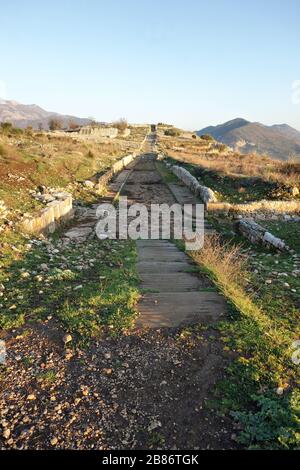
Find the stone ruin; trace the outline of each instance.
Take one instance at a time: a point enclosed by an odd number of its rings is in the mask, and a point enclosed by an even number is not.
[[[167,167],[188,187],[196,194],[200,196],[209,211],[216,209],[216,212],[224,212],[228,216],[230,212],[235,208],[236,212],[248,210],[252,212],[259,209],[285,210],[287,210],[287,205],[292,211],[299,212],[299,201],[258,201],[254,203],[246,204],[239,204],[219,203],[215,194],[210,188],[200,185],[196,178],[191,175],[185,168],[179,166],[166,163]],[[239,220],[236,226],[238,232],[254,244],[261,243],[266,246],[274,248],[281,251],[288,250],[288,247],[284,241],[270,233],[269,231],[257,223],[252,219],[243,217],[239,215]],[[163,161],[165,157],[163,153],[159,153],[157,159]]]
[[[53,233],[56,229],[58,224],[73,217],[74,214],[72,202],[72,195],[67,192],[53,192],[50,194],[46,194],[49,198],[40,199],[40,201],[46,204],[46,207],[38,212],[38,214],[32,214],[24,219],[21,224],[21,229],[28,233],[42,233],[40,232]]]
[[[252,220],[246,219],[241,219],[237,224],[237,228],[238,232],[242,234],[245,237],[251,242],[255,244],[262,243],[263,245],[277,249],[281,251],[287,250],[288,248],[284,241],[270,233],[263,227]]]
[[[105,138],[112,139],[117,137],[118,133],[118,129],[113,127],[108,127],[88,126],[84,126],[86,127],[82,127],[79,131],[79,135],[82,136],[90,138]]]

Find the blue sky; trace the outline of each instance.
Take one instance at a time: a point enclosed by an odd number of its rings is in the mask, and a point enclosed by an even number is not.
[[[0,3],[0,80],[6,84],[7,97],[27,104],[35,103],[49,110],[81,116],[93,116],[100,120],[110,120],[125,117],[132,122],[170,122],[187,129],[197,129],[238,117],[270,124],[286,122],[300,130],[300,106],[292,103],[292,83],[300,78],[300,26],[300,0],[187,0],[183,1],[175,0],[67,0],[44,2],[32,0],[12,0]]]

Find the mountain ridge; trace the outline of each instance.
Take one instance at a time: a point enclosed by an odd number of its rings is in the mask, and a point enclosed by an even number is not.
[[[242,118],[237,118],[218,125],[206,127],[196,132],[196,135],[209,134],[217,140],[243,153],[247,153],[255,151],[260,154],[266,154],[276,159],[287,160],[293,156],[300,157],[300,132],[286,124],[276,124],[269,126],[263,124],[259,122],[252,122]]]
[[[40,127],[48,130],[50,118],[56,118],[61,120],[64,126],[67,126],[70,121],[72,121],[79,125],[84,125],[89,123],[91,119],[75,117],[77,116],[59,114],[55,112],[47,111],[41,107],[35,104],[23,104],[13,100],[2,100],[0,103],[0,122],[10,122],[14,125],[25,129],[27,126],[31,126],[36,129]]]

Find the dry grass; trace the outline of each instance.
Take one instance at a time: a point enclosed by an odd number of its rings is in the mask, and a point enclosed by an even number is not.
[[[246,268],[248,259],[241,251],[240,245],[234,244],[224,243],[220,236],[217,235],[213,236],[205,237],[204,249],[197,251],[188,251],[187,253],[212,279],[215,284],[234,308],[240,315],[239,329],[244,321],[247,329],[243,331],[244,339],[251,349],[250,345],[253,341],[256,349],[258,345],[257,340],[262,341],[260,348],[264,349],[268,347],[276,345],[281,349],[283,363],[286,367],[285,361],[289,357],[291,344],[295,333],[289,329],[286,329],[279,316],[274,322],[267,310],[261,308],[246,290],[250,275]],[[226,324],[229,329],[235,329],[236,325],[230,322]],[[252,329],[252,333],[247,337]],[[252,334],[255,330],[256,334]]]
[[[75,190],[78,181],[83,181],[98,173],[102,173],[111,167],[113,163],[126,154],[138,151],[146,132],[146,128],[133,131],[129,137],[99,142],[88,141],[76,139],[66,134],[61,134],[41,132],[34,132],[28,133],[24,131],[7,133],[0,132],[0,198],[10,210],[21,210],[27,212],[36,209],[36,203],[30,195],[29,190],[36,189],[39,184],[49,187],[66,188],[73,190],[68,185],[74,185]]]
[[[237,175],[255,177],[259,177],[266,181],[279,183],[288,186],[298,186],[300,183],[300,164],[299,160],[291,160],[284,162],[272,159],[267,156],[255,154],[242,154],[230,151],[222,146],[215,142],[210,143],[205,141],[180,138],[170,138],[160,137],[160,144],[167,154],[176,160],[191,164],[227,175]]]
[[[241,253],[240,246],[222,242],[219,235],[211,235],[213,236],[206,237],[204,247],[202,250],[196,252],[192,252],[191,256],[198,264],[202,265],[213,274],[218,283],[224,285],[237,284],[242,287],[245,283],[245,279],[247,276],[246,265],[247,259],[245,255]]]
[[[287,328],[280,314],[270,315],[268,305],[260,307],[246,291],[242,284],[246,276],[245,259],[240,253],[239,247],[223,244],[218,237],[211,237],[207,239],[203,250],[199,252],[189,252],[190,256],[211,275],[215,283],[234,307],[234,315],[230,314],[230,319],[219,324],[219,330],[222,335],[221,339],[224,343],[224,350],[234,352],[236,356],[227,371],[229,375],[220,387],[221,392],[217,404],[226,411],[238,410],[234,415],[242,424],[243,431],[240,437],[240,442],[254,448],[294,449],[299,447],[299,368],[295,367],[291,360],[292,346],[295,336],[294,329]],[[278,386],[285,390],[283,397],[277,395]]]
[[[113,127],[117,128],[120,132],[124,132],[127,128],[128,127],[128,123],[126,119],[124,118],[122,118],[112,123]]]

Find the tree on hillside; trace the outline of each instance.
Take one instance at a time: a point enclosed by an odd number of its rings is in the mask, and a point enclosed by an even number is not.
[[[13,127],[12,123],[8,122],[2,122],[1,125],[1,129],[3,133],[5,133],[10,131],[14,128]]]
[[[173,128],[166,129],[164,133],[167,136],[176,137],[180,136],[181,133],[179,129],[172,127]]]
[[[95,127],[99,124],[98,123],[95,117],[91,116],[89,117],[88,118],[89,122],[90,120],[89,124],[90,126]]]
[[[213,141],[214,139],[211,135],[207,134],[203,134],[202,136],[201,134],[201,139],[204,140],[209,141]]]
[[[60,119],[56,118],[51,118],[48,123],[49,125],[49,129],[52,131],[57,130],[61,130],[63,127],[63,123]]]
[[[33,133],[33,127],[29,125],[29,126],[26,127],[25,131],[27,135],[32,135]]]
[[[124,132],[127,128],[128,127],[128,123],[126,119],[124,118],[122,118],[112,123],[113,127],[117,128],[120,132]]]
[[[16,127],[11,123],[9,122],[2,122],[0,125],[0,134],[9,135],[19,135],[23,133],[24,132],[23,129]]]
[[[69,130],[73,130],[78,128],[79,127],[77,123],[75,121],[71,120],[70,120],[68,124],[68,126]]]

